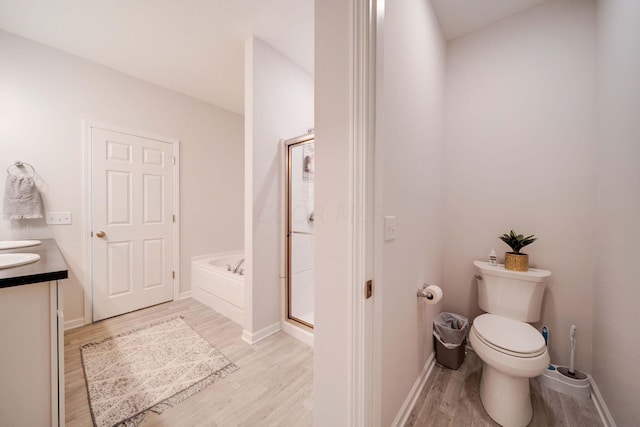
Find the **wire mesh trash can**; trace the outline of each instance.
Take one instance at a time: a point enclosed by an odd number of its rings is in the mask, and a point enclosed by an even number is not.
[[[433,331],[436,356],[436,361],[440,364],[451,369],[458,369],[464,360],[465,356],[465,352],[466,338],[469,327],[469,320],[464,316],[457,314],[445,312],[441,312],[434,321],[434,327]]]

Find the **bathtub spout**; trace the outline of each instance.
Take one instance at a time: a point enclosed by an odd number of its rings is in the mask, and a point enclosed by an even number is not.
[[[232,271],[233,271],[234,274],[238,273],[238,272],[240,268],[243,264],[245,260],[243,258],[237,262],[234,266]]]

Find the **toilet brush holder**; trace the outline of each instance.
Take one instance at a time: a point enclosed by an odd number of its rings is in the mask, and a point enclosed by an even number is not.
[[[576,370],[573,375],[569,373],[569,368],[565,366],[556,366],[552,364],[541,374],[537,378],[538,382],[553,390],[582,399],[589,399],[591,395],[591,378],[589,374]]]

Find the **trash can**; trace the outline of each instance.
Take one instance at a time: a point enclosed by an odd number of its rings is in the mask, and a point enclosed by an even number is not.
[[[436,356],[436,361],[440,364],[451,369],[458,369],[464,360],[465,352],[466,338],[469,326],[469,320],[464,316],[457,314],[445,312],[441,312],[434,321],[434,327],[433,331]]]

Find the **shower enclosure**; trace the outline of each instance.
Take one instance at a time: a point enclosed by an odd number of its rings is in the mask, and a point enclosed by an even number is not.
[[[312,329],[314,324],[314,289],[313,266],[314,238],[313,230],[314,218],[314,137],[312,133],[301,137],[285,141],[286,153],[286,291],[286,318],[306,328]]]

